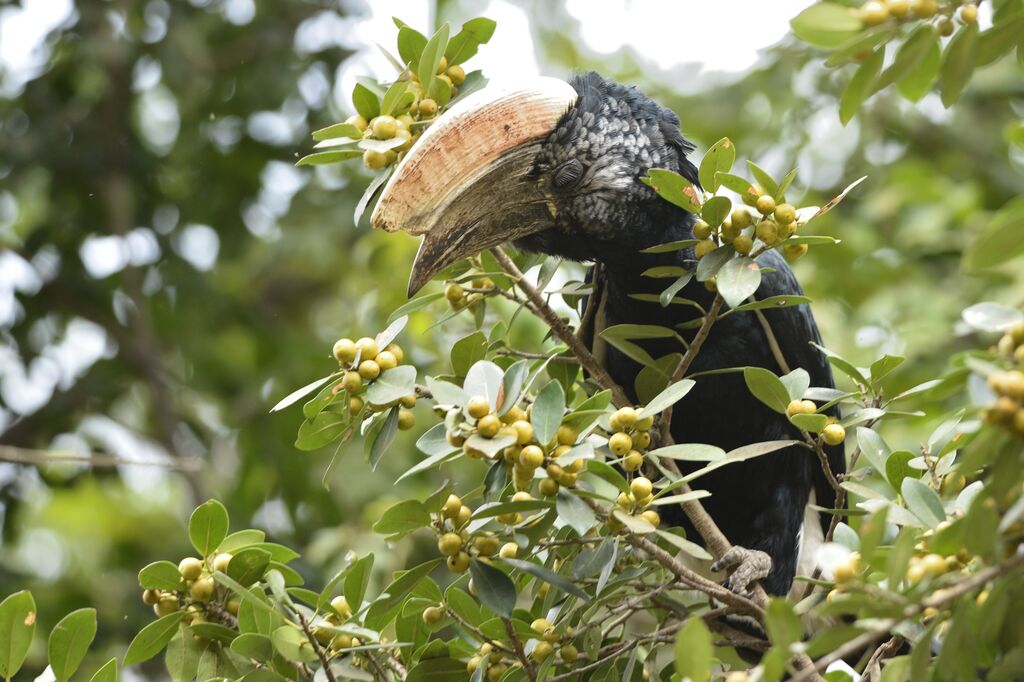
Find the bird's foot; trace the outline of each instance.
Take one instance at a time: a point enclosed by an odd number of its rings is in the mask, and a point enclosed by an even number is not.
[[[747,549],[739,546],[733,546],[719,559],[710,566],[711,570],[716,572],[731,568],[733,569],[723,583],[726,587],[735,593],[745,595],[749,594],[749,585],[768,576],[772,567],[771,557],[763,551]]]

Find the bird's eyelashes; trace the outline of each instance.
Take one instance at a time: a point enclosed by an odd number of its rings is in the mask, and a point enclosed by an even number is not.
[[[552,179],[552,183],[555,188],[562,189],[572,186],[579,182],[583,175],[584,169],[582,164],[577,158],[572,158],[558,166],[554,171]]]

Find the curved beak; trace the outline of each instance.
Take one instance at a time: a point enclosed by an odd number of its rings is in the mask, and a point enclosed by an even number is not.
[[[385,186],[371,217],[372,226],[389,231],[403,231],[424,237],[413,264],[408,291],[410,297],[444,267],[493,247],[552,227],[554,209],[537,184],[528,175],[544,138],[552,131],[563,114],[577,101],[578,95],[572,85],[555,78],[539,78],[520,85],[504,87],[491,86],[470,95],[452,107],[426,130],[412,150],[406,154]]]

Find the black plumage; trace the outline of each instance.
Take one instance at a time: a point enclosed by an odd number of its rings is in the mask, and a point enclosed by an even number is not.
[[[644,271],[656,265],[696,266],[692,249],[663,254],[641,254],[644,247],[692,237],[693,216],[666,202],[638,180],[651,168],[669,168],[697,183],[696,167],[685,157],[693,148],[681,135],[677,116],[636,90],[589,72],[570,81],[580,97],[545,141],[531,173],[551,203],[555,226],[516,242],[522,248],[581,261],[602,263],[606,291],[605,324],[654,324],[672,327],[699,317],[694,307],[638,301],[629,294],[660,293],[667,281],[641,276]],[[732,543],[766,552],[772,559],[772,571],[762,584],[770,593],[785,594],[790,588],[796,568],[799,534],[809,496],[814,490],[818,506],[833,507],[835,499],[815,455],[805,448],[793,447],[716,471],[695,483],[713,494],[703,503]],[[750,394],[740,373],[698,377],[696,386],[675,408],[671,430],[675,442],[712,444],[727,450],[756,442],[801,437],[785,418],[766,407]],[[780,373],[764,331],[753,313],[741,311],[717,322],[691,369],[691,373],[730,367],[759,366]],[[821,340],[809,306],[802,305],[764,312],[785,358],[792,368],[801,367],[810,374],[812,386],[833,387],[832,373],[825,357],[809,344]],[[792,271],[776,251],[768,251],[758,261],[775,271],[765,275],[756,297],[803,293]],[[634,381],[641,366],[613,348],[608,350],[607,363],[610,374],[635,400]],[[692,281],[677,295],[697,301],[706,309],[714,298],[700,282]],[[655,358],[681,350],[677,342],[662,339],[639,342]],[[844,471],[842,447],[827,449],[833,472]],[[664,508],[666,521],[689,527],[679,509]]]

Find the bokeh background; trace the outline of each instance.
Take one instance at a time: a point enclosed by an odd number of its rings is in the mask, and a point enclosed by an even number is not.
[[[268,414],[277,399],[331,370],[330,346],[338,336],[373,335],[404,300],[405,278],[416,242],[353,224],[353,209],[370,177],[358,162],[312,170],[292,166],[310,148],[308,132],[346,117],[356,74],[391,75],[375,42],[393,48],[395,14],[425,32],[438,23],[488,15],[499,23],[494,40],[469,64],[493,78],[595,69],[641,87],[680,114],[684,132],[702,150],[727,134],[741,152],[775,174],[801,168],[790,197],[817,206],[862,174],[869,179],[819,225],[844,243],[815,249],[796,265],[830,347],[865,364],[885,351],[910,357],[892,383],[905,388],[947,370],[951,354],[979,343],[957,324],[962,307],[984,299],[1019,305],[1024,297],[1024,274],[1009,267],[982,276],[962,270],[961,251],[994,211],[1024,188],[1024,150],[1003,137],[1024,114],[1024,84],[1011,60],[980,70],[955,110],[945,110],[934,94],[915,105],[883,92],[845,129],[838,122],[837,97],[850,72],[825,70],[821,57],[788,35],[788,22],[808,0],[765,2],[524,1],[198,0],[24,0],[0,3],[0,593],[31,588],[39,605],[39,634],[23,676],[32,677],[45,666],[45,633],[68,610],[90,604],[99,608],[100,636],[83,674],[117,653],[152,615],[139,599],[135,571],[157,558],[176,561],[189,552],[184,526],[193,505],[213,495],[226,502],[234,528],[253,526],[304,552],[298,566],[312,584],[322,584],[349,552],[378,552],[377,579],[429,545],[413,540],[389,549],[368,528],[390,502],[434,489],[446,474],[420,475],[395,487],[391,482],[415,460],[414,432],[402,436],[374,474],[357,443],[335,452],[302,453],[293,448],[298,409]],[[452,342],[474,328],[469,318],[436,326],[440,309],[416,314],[400,340],[421,370],[440,370]],[[910,418],[886,439],[911,449],[928,424]],[[539,345],[543,329],[522,317],[515,333]],[[157,675],[155,668],[125,671],[126,679]],[[942,390],[931,396],[940,415]]]

